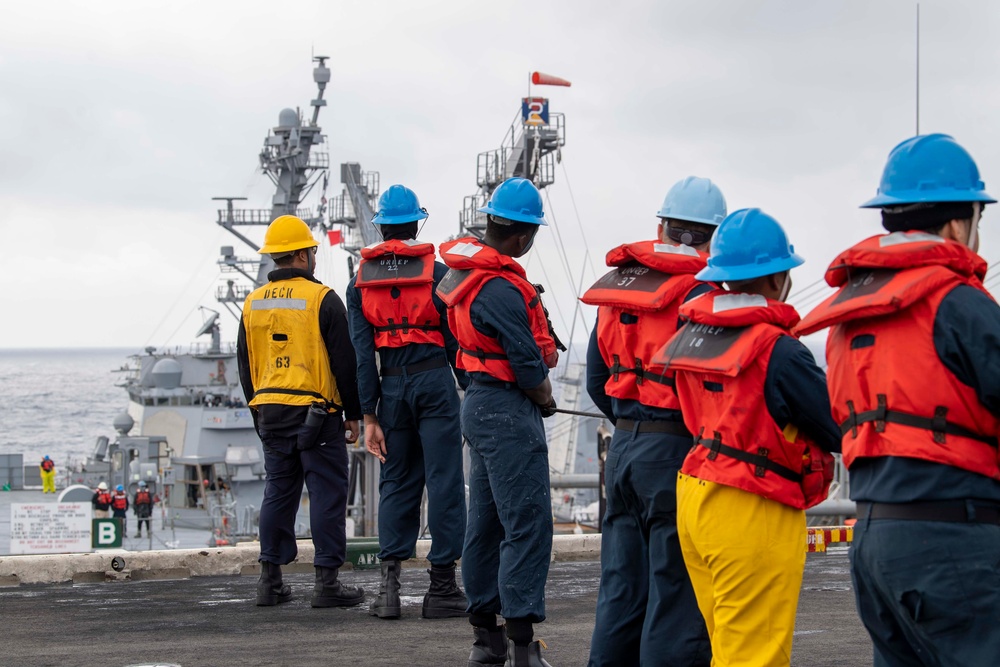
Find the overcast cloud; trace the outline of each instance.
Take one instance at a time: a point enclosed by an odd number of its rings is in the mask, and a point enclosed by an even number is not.
[[[543,230],[526,264],[532,278],[549,280],[550,301],[560,333],[570,327],[579,272],[586,266],[585,287],[595,275],[583,257],[588,246],[598,273],[611,246],[653,236],[656,210],[670,184],[690,174],[710,177],[723,189],[731,210],[756,205],[779,218],[808,264],[792,273],[798,289],[816,281],[839,250],[879,230],[878,215],[856,207],[874,194],[885,158],[893,145],[914,134],[914,3],[909,1],[575,2],[212,2],[6,3],[0,10],[0,210],[6,326],[0,329],[0,347],[187,345],[200,323],[199,305],[213,307],[219,245],[240,245],[215,224],[215,195],[249,196],[252,207],[268,207],[273,188],[255,169],[262,140],[283,107],[306,107],[313,96],[311,53],[331,56],[332,78],[320,118],[333,165],[352,160],[381,173],[382,188],[399,181],[415,189],[431,216],[422,236],[436,243],[457,232],[462,197],[475,191],[476,154],[498,146],[526,91],[527,72],[535,69],[572,80],[573,88],[535,88],[567,117],[567,145],[547,202],[568,253],[571,277],[558,257],[556,229]],[[1000,5],[983,1],[934,0],[921,2],[921,131],[951,133],[973,153],[991,194],[1000,195],[1000,133],[996,127]],[[326,249],[319,274],[342,294],[347,275],[343,252]],[[993,263],[1000,255],[1000,214],[986,212],[982,254]],[[224,339],[235,338],[235,320],[224,316]],[[333,169],[330,196],[339,193],[339,169]],[[584,339],[586,326],[578,323],[574,338]]]

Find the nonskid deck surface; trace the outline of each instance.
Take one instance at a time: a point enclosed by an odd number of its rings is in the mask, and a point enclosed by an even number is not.
[[[377,591],[378,571],[343,571],[344,582],[365,586],[366,604],[352,609],[312,609],[308,602],[314,578],[309,574],[286,574],[296,599],[274,608],[254,607],[255,579],[251,577],[203,577],[170,581],[135,581],[122,583],[31,585],[0,589],[0,607],[4,628],[0,665],[65,667],[86,664],[113,666],[165,663],[193,666],[253,665],[326,666],[348,665],[433,667],[466,665],[472,635],[466,619],[421,620],[420,607],[428,578],[422,569],[403,570],[403,619],[383,622],[367,615],[367,606]],[[800,602],[792,664],[801,667],[851,667],[871,664],[871,644],[855,613],[846,552],[843,548],[825,554],[809,554]],[[600,571],[597,562],[552,563],[547,585],[547,621],[536,627],[536,636],[547,642],[546,658],[556,667],[585,666],[592,632]]]

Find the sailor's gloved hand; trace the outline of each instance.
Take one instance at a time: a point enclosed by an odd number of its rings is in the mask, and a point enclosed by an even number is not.
[[[547,418],[552,416],[556,414],[557,405],[555,400],[551,398],[550,403],[539,407],[541,414],[543,418]]]

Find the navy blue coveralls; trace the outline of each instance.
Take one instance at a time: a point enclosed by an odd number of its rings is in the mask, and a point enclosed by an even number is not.
[[[426,482],[428,496],[428,524],[433,539],[428,559],[433,565],[448,566],[460,558],[464,539],[466,515],[459,400],[454,378],[467,385],[464,371],[457,370],[452,375],[458,344],[447,325],[446,306],[434,292],[432,299],[440,317],[445,347],[415,343],[395,348],[380,348],[381,383],[375,361],[375,333],[362,308],[363,293],[352,278],[348,287],[347,300],[351,337],[356,351],[358,384],[362,413],[376,414],[385,437],[386,455],[380,471],[378,525],[380,549],[379,558],[405,560],[413,556],[420,527],[420,505]],[[434,262],[434,288],[448,270],[441,262]]]
[[[265,456],[266,483],[260,514],[261,561],[284,565],[295,559],[297,550],[294,527],[304,481],[309,493],[311,534],[315,548],[314,566],[339,569],[346,557],[346,536],[345,529],[348,483],[348,461],[343,420],[360,420],[361,414],[356,385],[356,362],[349,335],[346,310],[340,298],[331,289],[320,304],[319,327],[328,352],[330,367],[343,403],[344,415],[333,415],[326,420],[318,438],[319,445],[304,451],[297,450],[297,434],[304,424],[308,407],[273,404],[263,404],[253,413]],[[254,394],[248,362],[246,332],[241,318],[237,346],[237,356],[241,383],[248,405]],[[300,269],[285,268],[272,271],[267,278],[272,282],[299,276],[316,281],[311,274]]]
[[[1000,504],[1000,481],[948,465],[901,457],[858,458],[851,464],[851,498],[858,502],[893,503],[965,501],[968,522],[872,519],[859,513],[850,555],[858,612],[874,643],[874,667],[1000,665],[1000,527],[996,519]],[[974,389],[980,401],[993,415],[1000,415],[1000,306],[972,286],[956,286],[942,301],[935,316],[933,340],[939,359],[962,382]],[[976,522],[976,510],[983,521],[983,510],[993,513],[990,521]]]
[[[710,642],[682,557],[676,526],[676,477],[692,444],[691,437],[615,429],[605,464],[606,513],[602,525],[601,581],[589,666],[668,665],[708,666],[711,661]],[[765,385],[765,403],[776,424],[795,423],[827,450],[840,451],[840,432],[832,418],[825,376],[806,347],[790,336],[779,338],[770,357]],[[650,407],[636,401],[611,398],[604,391],[610,373],[599,352],[596,325],[587,352],[587,389],[598,408],[612,421],[683,421],[679,411]],[[687,300],[713,288],[706,285],[692,290]],[[804,415],[828,415],[823,422],[805,421]],[[802,369],[816,369],[812,374]]]
[[[498,339],[516,376],[516,383],[505,383],[483,372],[469,373],[472,382],[466,393],[461,412],[462,429],[470,447],[469,506],[468,523],[462,561],[463,579],[473,620],[479,615],[502,614],[505,619],[521,619],[533,623],[545,620],[544,591],[550,561],[553,531],[547,444],[540,409],[522,390],[538,387],[549,373],[532,335],[524,296],[508,281],[499,277],[486,282],[470,306],[470,321],[479,332]]]

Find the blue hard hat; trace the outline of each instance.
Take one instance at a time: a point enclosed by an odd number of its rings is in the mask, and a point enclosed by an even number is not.
[[[805,263],[803,259],[795,253],[783,229],[776,219],[756,208],[737,210],[726,217],[713,235],[710,246],[710,256],[705,267],[695,277],[703,281],[722,281],[745,280],[781,273]]]
[[[124,491],[124,489],[123,485],[117,485],[116,487],[116,491]]]
[[[147,485],[145,481],[144,480],[140,480],[138,483],[138,487],[141,488],[145,488]]]
[[[986,193],[976,164],[968,152],[949,135],[941,134],[931,134],[913,137],[899,144],[891,151],[884,169],[877,195],[860,206],[864,208],[876,208],[917,203],[974,202],[995,203],[996,199]]]
[[[45,455],[43,460],[47,461],[51,459],[50,458],[48,455]]]
[[[390,186],[379,198],[378,211],[372,218],[372,224],[388,225],[409,223],[425,219],[429,216],[425,209],[420,206],[417,196],[411,189],[399,184]]]
[[[720,189],[710,179],[690,176],[673,185],[667,194],[657,216],[663,218],[668,218],[718,226],[726,217],[727,207],[725,199]]]
[[[540,192],[532,182],[523,178],[509,178],[498,186],[492,194],[488,203],[477,211],[514,221],[540,225],[547,225],[543,218],[544,214]]]

